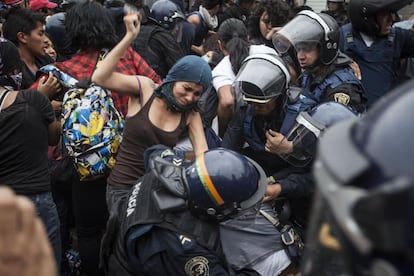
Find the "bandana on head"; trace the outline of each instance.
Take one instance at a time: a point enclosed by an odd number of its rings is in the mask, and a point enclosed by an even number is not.
[[[0,86],[5,87],[9,87],[13,89],[19,89],[21,85],[22,75],[21,77],[21,72],[14,74],[15,69],[21,70],[22,63],[17,47],[11,42],[3,38],[0,38]]]
[[[163,81],[162,85],[154,91],[156,96],[165,98],[169,107],[174,110],[178,112],[185,112],[191,110],[197,103],[193,103],[185,106],[178,104],[174,97],[173,92],[173,87],[174,83],[179,81],[186,82],[191,82],[202,85],[204,92],[210,85],[212,77],[210,67],[208,63],[200,57],[195,55],[188,55],[178,60],[172,67]]]

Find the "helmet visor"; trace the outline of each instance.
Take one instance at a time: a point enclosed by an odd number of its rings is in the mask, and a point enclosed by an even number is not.
[[[324,35],[325,31],[323,26],[327,27],[329,32],[329,28],[325,25],[327,24],[316,14],[312,13],[307,13],[301,12],[294,18],[289,22],[280,30],[273,35],[272,41],[278,53],[283,54],[287,53],[290,48],[294,47],[297,51],[299,46],[316,47],[320,42]]]
[[[286,68],[282,62],[274,57],[274,60],[255,57],[245,61],[239,71],[234,82],[236,93],[242,93],[244,101],[259,103],[266,103],[284,93],[285,93],[289,80],[289,76]]]
[[[316,122],[307,112],[302,112],[297,116],[295,124],[287,136],[287,139],[293,143],[293,151],[288,154],[284,154],[280,155],[283,159],[292,165],[296,167],[302,167],[307,165],[313,158],[315,154],[316,148],[317,140],[324,127]]]

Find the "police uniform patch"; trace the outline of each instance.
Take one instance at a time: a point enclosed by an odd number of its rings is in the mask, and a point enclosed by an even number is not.
[[[198,257],[194,257],[185,263],[185,272],[187,276],[208,276],[209,274],[209,268],[208,261],[205,257],[201,256],[196,256]]]
[[[334,97],[335,102],[342,103],[340,104],[348,105],[350,101],[350,96],[344,93],[336,93],[335,92]]]

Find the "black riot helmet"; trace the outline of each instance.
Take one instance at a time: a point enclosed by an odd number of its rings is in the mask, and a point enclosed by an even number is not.
[[[317,192],[311,218],[307,248],[303,264],[303,275],[414,275],[414,191],[414,141],[414,125],[411,120],[414,115],[414,80],[391,92],[373,106],[362,118],[339,123],[326,131],[320,140],[317,158],[314,165],[314,175],[317,185]]]
[[[331,64],[339,54],[339,41],[340,37],[339,26],[335,19],[327,14],[323,13],[318,14],[312,11],[306,10],[300,12],[290,21],[271,37],[276,51],[282,55],[288,52],[291,47],[297,48],[304,45],[313,47],[317,46],[320,48],[319,59],[322,64]]]
[[[413,2],[413,0],[349,0],[348,11],[351,23],[354,28],[368,35],[376,36],[380,34],[380,27],[376,19],[376,15],[380,12],[387,11],[395,13],[402,8],[407,5]]]
[[[263,104],[268,102],[280,96],[285,96],[290,82],[290,75],[287,67],[282,59],[276,55],[268,54],[253,54],[245,58],[237,75],[234,83],[237,94],[242,94],[245,101]]]
[[[168,0],[159,0],[154,2],[150,10],[150,20],[151,20],[162,27],[168,30],[172,30],[176,26],[177,22],[185,20],[185,17],[178,6],[172,1]]]

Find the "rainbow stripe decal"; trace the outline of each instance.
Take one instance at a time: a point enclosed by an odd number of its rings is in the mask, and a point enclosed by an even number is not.
[[[217,204],[215,205],[220,205],[224,204],[224,201],[216,189],[209,175],[205,164],[204,155],[202,154],[196,158],[196,165],[197,171],[200,181],[202,184],[205,190],[211,199],[213,203]]]

